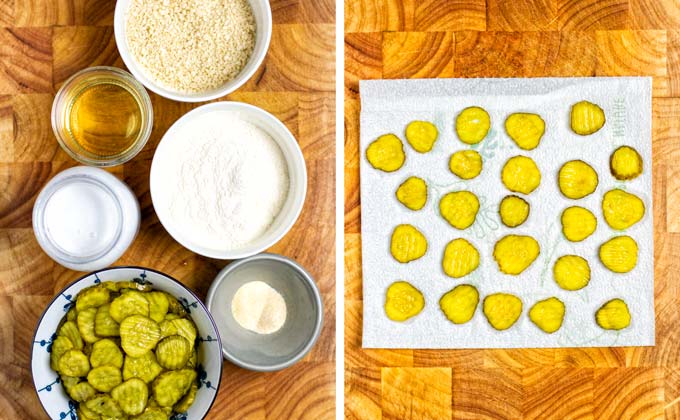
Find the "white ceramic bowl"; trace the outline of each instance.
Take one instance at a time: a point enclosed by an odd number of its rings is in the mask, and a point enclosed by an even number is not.
[[[127,45],[126,26],[126,19],[131,0],[118,0],[115,7],[114,24],[114,33],[117,47],[123,61],[134,77],[150,90],[164,97],[174,100],[186,102],[198,102],[207,101],[221,97],[234,91],[244,84],[255,72],[264,60],[269,47],[272,31],[272,17],[270,4],[268,0],[249,0],[256,23],[256,36],[254,49],[248,62],[237,76],[220,87],[209,91],[196,93],[188,93],[175,91],[162,86],[146,75],[142,67],[136,62]]]
[[[216,102],[194,109],[177,120],[164,135],[155,152],[150,172],[150,189],[153,205],[161,223],[171,236],[185,247],[196,253],[212,258],[233,260],[248,257],[261,252],[278,242],[294,225],[303,207],[307,186],[307,176],[305,162],[300,148],[295,138],[281,121],[264,110],[248,104],[237,102]],[[160,192],[162,186],[168,182],[161,174],[160,166],[167,153],[174,134],[186,122],[213,111],[227,111],[267,132],[278,144],[287,162],[290,185],[288,195],[280,212],[266,233],[253,242],[242,248],[229,250],[208,248],[186,236],[174,224]]]
[[[194,403],[185,415],[180,417],[185,420],[201,420],[209,411],[216,397],[221,380],[223,359],[221,348],[221,342],[217,328],[210,314],[198,297],[180,282],[162,273],[142,267],[113,267],[85,275],[69,285],[56,296],[44,312],[37,326],[33,340],[31,364],[33,381],[39,400],[48,416],[54,420],[76,419],[76,403],[69,398],[58,379],[58,374],[51,369],[50,364],[51,341],[55,338],[58,324],[73,304],[73,299],[82,289],[104,281],[133,281],[143,284],[150,284],[155,289],[163,291],[177,297],[190,314],[197,327],[199,339],[198,352],[199,369],[198,384],[199,388]]]

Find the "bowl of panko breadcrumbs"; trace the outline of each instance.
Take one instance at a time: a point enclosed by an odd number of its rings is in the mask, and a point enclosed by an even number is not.
[[[264,59],[269,46],[272,29],[271,9],[268,0],[118,0],[115,8],[114,29],[117,46],[123,60],[129,70],[142,84],[155,93],[170,99],[187,102],[198,102],[211,100],[228,94],[239,88],[253,75]]]

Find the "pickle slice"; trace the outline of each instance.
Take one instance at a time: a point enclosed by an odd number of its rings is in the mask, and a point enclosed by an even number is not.
[[[482,156],[477,151],[471,150],[462,150],[452,154],[449,161],[449,168],[452,173],[461,179],[468,180],[476,177],[481,173],[483,166]]]
[[[570,241],[575,242],[579,242],[584,240],[592,234],[597,229],[597,220],[592,212],[582,207],[573,206],[564,210],[561,216],[562,231],[565,237]]]
[[[145,296],[149,303],[149,317],[156,322],[159,323],[164,320],[164,318],[168,311],[169,307],[169,302],[167,297],[165,293],[160,292],[156,291],[153,291],[146,294]]]
[[[614,189],[605,193],[602,203],[603,214],[606,222],[612,229],[621,230],[627,229],[641,220],[645,213],[645,207],[643,201],[635,195],[619,189]]]
[[[147,317],[149,316],[149,302],[145,297],[143,293],[133,290],[131,290],[114,299],[111,303],[109,310],[111,317],[120,324],[127,317],[134,315],[141,315]]]
[[[572,160],[564,164],[559,171],[558,178],[558,183],[560,190],[565,197],[572,199],[579,199],[587,196],[594,192],[598,185],[598,176],[596,171],[588,164],[580,160]]]
[[[134,377],[141,379],[146,383],[150,383],[161,373],[163,369],[157,362],[156,357],[152,351],[150,351],[139,357],[126,356],[125,359],[123,369],[123,378],[127,380]]]
[[[68,395],[74,400],[81,403],[90,399],[94,397],[97,391],[87,382],[82,381],[78,383],[67,390]]]
[[[457,324],[464,324],[471,320],[475,312],[479,302],[479,294],[477,290],[474,286],[466,284],[461,284],[445,294],[440,299],[439,304],[442,311],[450,322]]]
[[[67,392],[67,393],[72,389],[79,383],[82,381],[79,377],[74,377],[65,375],[61,374],[63,375],[60,375],[60,379],[64,388]]]
[[[514,295],[502,293],[496,293],[487,296],[484,300],[483,305],[483,311],[490,325],[495,329],[500,331],[508,329],[515,324],[522,312],[523,306],[522,301]]]
[[[529,310],[529,319],[539,328],[550,335],[561,328],[565,313],[565,307],[564,303],[554,296],[538,302]]]
[[[529,236],[519,235],[507,235],[499,240],[495,245],[493,255],[498,265],[499,270],[503,273],[513,275],[517,275],[521,273],[533,263],[540,253],[540,247],[538,242],[533,238]]]
[[[187,316],[187,312],[183,305],[179,301],[179,300],[172,296],[166,293],[169,303],[169,311],[168,315],[166,315],[165,319],[174,319],[177,317],[182,317]]]
[[[189,369],[183,369],[179,370],[175,370],[162,373],[159,377],[154,380],[152,388],[155,401],[161,406],[170,407],[177,403],[187,392],[190,388],[192,383],[196,380],[196,371]]]
[[[475,222],[477,214],[479,210],[479,201],[474,193],[467,191],[449,192],[441,198],[439,205],[440,212],[444,219],[448,221],[450,225],[459,230],[463,230],[469,227]]]
[[[158,408],[148,408],[141,414],[134,417],[134,420],[168,420],[169,416],[168,414],[164,412],[161,408],[157,407]]]
[[[415,150],[420,153],[425,153],[431,151],[438,137],[438,128],[433,124],[426,121],[413,121],[407,125],[405,132],[405,136],[408,142],[413,148]]]
[[[50,358],[50,364],[52,369],[59,372],[59,367],[58,363],[60,358],[69,350],[74,348],[72,343],[67,337],[63,336],[57,336],[52,343]]]
[[[631,321],[631,316],[627,304],[621,299],[616,298],[609,301],[600,307],[596,313],[596,323],[602,328],[608,330],[620,330],[629,326]]]
[[[506,118],[505,125],[505,130],[508,135],[521,149],[528,150],[533,150],[538,146],[545,131],[545,123],[540,115],[531,113],[513,113]]]
[[[528,218],[530,210],[530,206],[528,202],[520,197],[515,195],[511,195],[503,198],[499,206],[499,213],[502,223],[506,226],[514,228],[524,223]]]
[[[84,407],[104,419],[116,419],[123,418],[124,414],[118,405],[109,395],[103,394],[99,394],[84,403]]]
[[[601,129],[604,125],[606,120],[604,111],[596,104],[586,101],[582,101],[573,105],[571,109],[571,128],[576,134],[583,135],[589,135],[594,133]]]
[[[397,189],[396,194],[398,201],[408,208],[415,211],[422,209],[426,203],[427,199],[427,186],[424,180],[418,177],[412,176],[405,180]]]
[[[97,390],[101,392],[109,392],[116,386],[122,382],[122,377],[120,369],[112,366],[101,366],[93,369],[87,374],[87,381]]]
[[[87,408],[85,404],[79,404],[79,405],[77,410],[78,420],[100,420],[101,416],[95,412]]]
[[[191,354],[191,346],[185,338],[179,335],[174,335],[162,339],[158,344],[156,348],[156,355],[158,363],[164,368],[171,370],[179,369],[186,366],[187,363]]]
[[[169,321],[175,326],[176,334],[181,336],[185,338],[189,343],[192,347],[194,345],[197,335],[197,330],[195,325],[191,319],[187,318],[180,318]]]
[[[195,400],[198,388],[196,382],[192,382],[191,386],[189,390],[174,406],[174,410],[178,413],[184,413],[188,410]]]
[[[111,396],[118,404],[124,413],[128,415],[137,415],[142,413],[146,407],[149,395],[148,392],[148,388],[145,382],[137,378],[132,378],[118,385],[111,390]]]
[[[96,335],[102,337],[112,337],[119,336],[119,324],[111,317],[110,312],[110,304],[106,304],[98,307],[95,317],[95,322],[94,326]]]
[[[536,164],[531,158],[522,155],[510,158],[503,167],[501,174],[502,181],[508,190],[524,194],[529,194],[535,190],[540,184],[541,180],[541,174]]]
[[[572,291],[579,290],[587,286],[590,280],[591,271],[587,260],[577,255],[565,255],[558,258],[553,267],[553,275],[555,281],[561,289]]]
[[[621,146],[615,150],[610,159],[610,169],[611,173],[616,179],[625,181],[634,179],[640,175],[643,171],[643,161],[641,156],[634,148],[627,146]]]
[[[73,348],[79,349],[83,349],[84,344],[79,331],[78,327],[76,323],[72,321],[66,321],[59,329],[57,335],[67,337],[73,345]]]
[[[599,253],[601,262],[610,270],[617,273],[625,273],[629,272],[637,265],[638,253],[638,246],[634,239],[629,236],[619,236],[611,239],[600,246]]]
[[[76,320],[77,325],[81,336],[83,340],[87,343],[92,343],[96,342],[99,338],[95,335],[95,328],[94,324],[97,311],[97,308],[93,307],[78,312]]]
[[[393,172],[401,168],[405,161],[405,156],[401,140],[393,134],[388,134],[381,136],[369,145],[366,151],[366,157],[370,164],[376,169],[386,172]]]
[[[486,137],[491,125],[490,116],[484,109],[480,107],[472,106],[465,109],[458,114],[455,124],[457,134],[459,139],[466,144],[476,144],[480,142]]]
[[[107,288],[99,286],[94,286],[83,290],[78,293],[76,301],[76,310],[79,312],[89,308],[95,308],[100,306],[109,302],[110,296],[110,292]]]
[[[119,369],[123,367],[124,356],[117,344],[113,341],[109,339],[103,339],[94,343],[92,351],[90,355],[90,363],[93,368],[104,366],[111,366]]]
[[[406,263],[421,258],[427,252],[427,241],[424,235],[418,229],[411,225],[405,224],[397,226],[394,230],[391,238],[390,251],[393,257],[398,261],[402,263]],[[174,320],[173,324],[180,320]]]
[[[402,322],[420,313],[424,307],[425,301],[421,292],[409,283],[405,281],[398,281],[391,284],[386,291],[386,297],[384,307],[387,317],[393,321]]]
[[[480,258],[478,250],[469,242],[461,237],[453,240],[447,244],[443,255],[442,264],[443,271],[449,276],[455,278],[460,278],[476,270],[479,265]]]
[[[146,316],[138,315],[132,315],[124,319],[120,325],[120,329],[121,345],[126,354],[135,357],[143,356],[147,351],[154,349],[160,338],[160,328],[158,324]]]
[[[90,367],[88,357],[80,350],[71,349],[67,351],[59,358],[58,362],[59,372],[64,375],[75,377],[82,377],[88,374]]]

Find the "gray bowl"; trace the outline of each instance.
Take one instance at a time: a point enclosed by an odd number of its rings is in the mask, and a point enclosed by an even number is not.
[[[323,320],[323,306],[319,291],[312,277],[294,261],[276,254],[259,254],[254,256],[233,262],[226,267],[217,275],[208,292],[206,304],[214,319],[222,340],[222,352],[225,358],[238,366],[255,371],[276,371],[293,365],[305,356],[314,345],[320,333]],[[232,315],[231,304],[234,294],[243,284],[257,280],[263,281],[279,292],[284,298],[287,308],[287,316],[283,327],[275,333],[263,335],[245,329],[239,326]]]

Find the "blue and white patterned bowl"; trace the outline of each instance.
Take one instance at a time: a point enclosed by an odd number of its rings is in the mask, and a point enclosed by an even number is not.
[[[34,336],[32,350],[32,374],[36,392],[45,411],[52,419],[59,420],[77,419],[76,404],[69,398],[58,379],[58,374],[51,369],[50,364],[51,341],[56,337],[55,331],[62,318],[74,303],[74,298],[82,289],[104,281],[133,281],[143,284],[149,284],[155,289],[164,291],[178,298],[190,315],[197,326],[199,338],[198,350],[199,376],[198,390],[195,402],[187,412],[173,417],[173,420],[202,420],[210,409],[216,397],[221,379],[223,361],[219,334],[210,313],[194,293],[178,281],[160,272],[140,267],[112,267],[88,274],[72,283],[53,299],[41,317]]]

